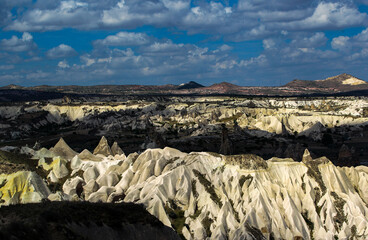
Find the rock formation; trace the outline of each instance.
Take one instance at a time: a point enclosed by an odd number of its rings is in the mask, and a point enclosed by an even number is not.
[[[60,139],[57,143],[53,148],[50,148],[50,151],[54,153],[55,155],[60,156],[66,159],[70,159],[74,157],[74,156],[78,154],[77,152],[76,152],[68,146],[68,144],[63,140],[65,139],[61,138]]]
[[[329,239],[368,238],[368,194],[366,190],[368,186],[368,168],[361,166],[354,168],[336,167],[325,157],[313,159],[308,150],[304,151],[302,162],[297,162],[290,158],[273,158],[265,160],[255,155],[224,155],[202,152],[183,153],[175,149],[167,147],[163,149],[149,149],[140,154],[131,154],[127,157],[118,155],[102,157],[99,162],[85,158],[94,154],[84,154],[84,160],[80,159],[80,154],[69,160],[71,168],[67,176],[58,176],[54,179],[63,179],[62,192],[51,194],[39,176],[31,172],[20,172],[0,175],[0,200],[4,205],[21,202],[38,202],[45,198],[52,200],[86,200],[92,202],[134,202],[142,205],[165,225],[173,228],[186,239],[272,239]],[[50,164],[46,162],[42,165],[44,169],[56,175],[56,169],[61,169],[61,158],[56,156]],[[42,157],[40,152],[34,152],[34,156]]]
[[[100,154],[106,156],[113,155],[113,154],[108,143],[107,139],[103,136],[100,141],[98,145],[94,150],[93,154],[95,155]]]
[[[115,141],[112,146],[111,149],[112,155],[119,155],[124,154],[123,150],[122,150],[116,141]]]
[[[222,124],[221,142],[220,148],[219,152],[222,154],[227,155],[232,154],[232,144],[230,139],[229,138],[228,133],[228,129],[227,129],[225,124]]]

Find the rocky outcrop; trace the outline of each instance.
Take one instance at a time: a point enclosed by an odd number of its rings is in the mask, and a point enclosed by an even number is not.
[[[68,146],[68,144],[63,140],[65,139],[61,138],[60,139],[57,143],[53,148],[50,148],[50,151],[54,153],[56,156],[60,156],[66,159],[72,159],[75,155],[79,154],[76,152]]]
[[[120,155],[124,154],[123,150],[122,150],[116,141],[115,141],[112,146],[111,149],[112,155]]]
[[[113,154],[108,143],[107,139],[103,136],[100,141],[98,145],[94,150],[93,154],[95,155],[100,154],[106,156],[113,155]]]
[[[63,171],[63,161],[69,161],[57,156],[53,157],[51,164],[45,160],[39,159],[40,166],[49,172],[49,178],[55,178],[62,187],[63,192],[50,193],[43,180],[32,172],[18,172],[7,175],[0,175],[1,197],[4,204],[32,202],[38,202],[45,198],[55,201],[84,200],[92,202],[131,202],[142,204],[147,211],[158,218],[163,224],[173,229],[187,239],[244,239],[248,238],[265,239],[329,239],[368,238],[368,195],[366,191],[368,184],[368,171],[366,167],[346,168],[336,167],[325,157],[315,159],[306,148],[300,163],[290,158],[273,158],[265,160],[255,155],[224,155],[202,152],[183,153],[175,149],[167,147],[163,149],[149,149],[140,154],[105,156],[99,155],[100,161],[88,160],[87,156],[97,157],[91,153],[85,155],[83,160],[77,154],[70,162],[71,174]],[[43,155],[39,152],[34,152],[34,157]]]
[[[222,124],[221,142],[219,153],[226,155],[229,155],[233,153],[232,144],[230,139],[229,138],[228,133],[228,129],[227,129],[225,124]]]
[[[103,159],[100,157],[96,156],[89,151],[90,150],[84,149],[79,155],[78,153],[78,157],[82,160],[96,161],[100,161]]]
[[[217,239],[243,239],[251,236],[261,239],[265,238],[288,239],[298,238],[317,239],[349,238],[355,236],[368,237],[368,217],[366,216],[368,199],[364,193],[368,183],[368,171],[342,169],[335,166],[326,158],[313,159],[308,150],[305,150],[302,163],[291,159],[273,158],[266,161],[256,155],[242,155],[228,156],[210,153],[194,153],[186,154],[171,148],[163,149],[148,149],[137,157],[118,160],[113,164],[107,157],[100,162],[88,162],[94,164],[79,168],[86,170],[82,178],[78,180],[85,183],[82,195],[89,201],[111,202],[120,199],[125,202],[133,202],[143,204],[147,210],[166,225],[173,228],[187,239],[202,239],[206,238]],[[77,185],[71,180],[64,183],[63,189],[72,189]]]
[[[28,171],[19,171],[8,175],[4,174],[0,174],[0,205],[6,205],[24,203],[40,202],[43,199],[47,198],[50,192],[47,186],[42,178],[34,172]]]

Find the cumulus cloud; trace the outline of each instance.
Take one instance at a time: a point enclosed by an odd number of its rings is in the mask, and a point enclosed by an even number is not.
[[[296,47],[299,48],[315,48],[320,47],[326,44],[327,40],[328,40],[324,33],[320,32],[318,32],[310,36],[306,36],[304,37],[300,36],[296,36],[296,38],[292,40],[291,44]]]
[[[231,5],[225,1],[155,0],[123,0],[119,1],[115,0],[102,1],[92,0],[75,0],[51,1],[39,0],[23,11],[19,12],[4,28],[8,30],[25,31],[42,31],[57,30],[65,28],[90,29],[133,29],[137,27],[150,25],[156,27],[173,27],[186,31],[190,34],[203,33],[221,36],[225,35],[230,39],[238,41],[253,39],[259,39],[285,31],[336,29],[355,26],[367,22],[367,14],[363,13],[353,4],[346,2],[331,2],[307,0],[288,0],[284,1],[270,0],[240,0]],[[8,10],[6,14],[12,14]]]
[[[0,70],[7,70],[14,69],[14,65],[0,65]]]
[[[347,50],[351,49],[351,46],[349,42],[350,38],[351,37],[345,36],[338,36],[340,37],[333,38],[331,43],[331,47],[334,49],[343,50]]]
[[[282,26],[289,29],[307,30],[308,29],[337,29],[347,27],[357,26],[361,24],[367,20],[367,14],[359,12],[359,10],[355,8],[340,2],[320,2],[314,10],[312,15],[302,20],[279,24]]]
[[[144,49],[145,52],[151,52],[156,53],[163,52],[165,53],[172,52],[170,53],[175,52],[183,50],[184,44],[176,44],[174,43],[170,40],[169,40],[165,42],[155,42],[149,46],[148,46],[145,48]]]
[[[37,45],[34,43],[33,38],[31,34],[27,32],[24,32],[21,38],[17,38],[19,37],[13,35],[10,39],[4,39],[0,41],[0,49],[11,52],[24,52],[33,50],[37,48]]]
[[[39,70],[35,72],[33,72],[26,74],[25,78],[29,80],[37,80],[37,81],[43,78],[46,78],[50,76],[50,73]]]
[[[60,61],[57,66],[60,68],[65,69],[66,68],[70,68],[70,67],[67,61],[65,60],[61,61]]]
[[[88,2],[70,0],[68,1],[60,1],[58,5],[44,5],[47,7],[51,7],[50,9],[46,8],[31,8],[8,25],[5,29],[9,30],[24,31],[42,31],[57,30],[70,27],[82,29],[86,29],[97,28],[99,16],[99,11],[91,9],[90,11]]]
[[[354,36],[339,36],[332,39],[331,43],[331,47],[338,50],[343,51],[347,53],[351,52],[351,50],[358,52],[365,49],[368,49],[368,28],[363,30],[361,30],[363,31]]]
[[[114,46],[136,46],[143,45],[149,43],[149,37],[144,33],[124,32],[120,32],[115,35],[110,35],[105,38],[105,39],[93,41],[95,45]]]
[[[77,53],[73,48],[68,45],[62,44],[60,44],[60,45],[51,49],[46,52],[46,56],[53,59],[56,58],[63,58],[75,56]]]

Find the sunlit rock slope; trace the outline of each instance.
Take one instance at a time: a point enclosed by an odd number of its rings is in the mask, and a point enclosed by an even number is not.
[[[255,155],[234,155],[226,156],[212,153],[200,152],[184,153],[172,148],[156,149],[149,149],[140,154],[134,153],[126,156],[121,152],[113,156],[105,154],[111,150],[103,138],[98,149],[110,149],[109,151],[97,151],[95,156],[86,149],[83,154],[56,156],[55,147],[50,150],[44,149],[33,151],[23,147],[22,151],[31,154],[48,175],[47,184],[63,184],[59,191],[47,195],[49,200],[71,200],[75,201],[86,200],[92,202],[129,202],[141,204],[164,224],[173,228],[186,239],[296,239],[300,237],[304,239],[368,239],[368,168],[361,166],[353,168],[342,168],[334,166],[327,158],[312,159],[308,151],[305,151],[302,162],[296,162],[291,159],[272,158],[265,160]],[[11,197],[25,191],[20,184]],[[48,163],[42,159],[53,157]],[[56,144],[68,149],[67,144]],[[7,188],[5,184],[0,190],[4,192]],[[57,152],[73,153],[69,150]]]

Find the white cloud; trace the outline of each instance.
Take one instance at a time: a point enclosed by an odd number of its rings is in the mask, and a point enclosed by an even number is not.
[[[234,48],[226,44],[224,44],[222,45],[217,49],[214,50],[213,53],[224,52],[230,51]]]
[[[57,30],[70,27],[74,28],[85,29],[97,28],[99,20],[100,11],[92,10],[90,12],[88,3],[80,1],[68,0],[70,1],[60,1],[58,5],[50,5],[51,9],[35,8],[31,8],[22,15],[5,27],[6,30],[25,31],[42,31]]]
[[[349,42],[350,38],[351,37],[345,36],[338,36],[340,37],[333,38],[331,42],[331,46],[333,49],[344,50],[350,50],[351,48],[351,46]]]
[[[44,72],[40,70],[38,71],[26,74],[25,78],[31,80],[35,80],[37,81],[41,79],[46,78],[50,76],[50,73]]]
[[[124,32],[120,32],[115,35],[110,35],[105,38],[106,39],[98,40],[94,41],[94,44],[100,45],[111,46],[134,46],[143,45],[149,43],[149,37],[144,33]]]
[[[14,69],[15,66],[13,65],[0,65],[0,70],[9,70]]]
[[[63,69],[67,68],[71,68],[70,67],[67,61],[66,60],[62,60],[64,61],[60,61],[58,64],[58,67]]]
[[[300,37],[298,36],[294,39],[293,39],[291,43],[294,47],[301,48],[315,48],[320,47],[326,44],[327,40],[328,40],[324,33],[320,32],[318,32],[310,36]]]
[[[151,44],[151,45],[144,48],[143,49],[144,52],[149,53],[171,53],[181,51],[185,51],[184,46],[186,45],[182,44],[176,44],[174,43],[170,40],[169,40],[165,42],[155,42]]]
[[[320,2],[316,8],[311,16],[299,21],[295,21],[287,23],[281,24],[281,26],[296,30],[319,29],[340,29],[338,28],[357,26],[361,24],[367,20],[367,14],[359,12],[359,10],[351,7],[343,3],[335,2],[337,3],[329,2]]]
[[[78,53],[73,49],[73,48],[68,45],[62,44],[60,44],[60,45],[51,49],[46,52],[46,56],[53,59],[56,58],[64,58],[74,56]]]
[[[276,47],[276,44],[274,40],[272,39],[265,39],[261,42],[263,43],[263,48],[266,49],[271,49]]]
[[[47,31],[67,28],[86,29],[134,29],[141,26],[170,27],[186,31],[190,34],[203,33],[238,41],[257,39],[278,35],[282,32],[291,31],[337,29],[356,26],[367,23],[367,14],[360,11],[354,4],[350,4],[346,1],[342,2],[331,2],[308,0],[239,0],[238,4],[229,5],[227,1],[153,0],[149,1],[145,0],[124,1],[110,0],[104,1],[88,0],[79,0],[53,1],[39,0],[13,17],[7,9],[3,15],[5,19],[14,18],[4,26],[6,30],[27,31]],[[27,0],[27,6],[32,4]],[[1,22],[1,10],[0,12],[0,24]]]
[[[21,38],[17,38],[19,37],[13,35],[10,39],[4,39],[0,41],[0,49],[11,52],[22,52],[29,51],[33,50],[37,48],[37,45],[34,43],[33,38],[31,34],[27,32],[24,32]]]

